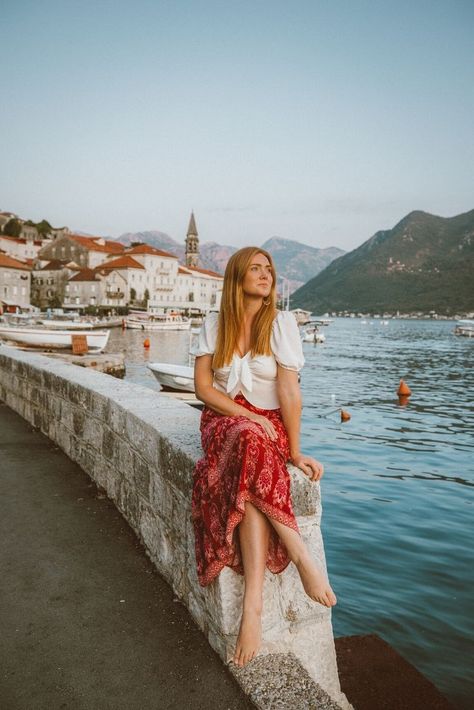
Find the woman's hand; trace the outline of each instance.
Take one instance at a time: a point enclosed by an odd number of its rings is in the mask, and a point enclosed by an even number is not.
[[[265,432],[269,437],[272,441],[276,441],[278,437],[276,430],[274,426],[270,420],[264,416],[251,412],[247,412],[246,416],[253,421],[261,425]]]
[[[292,457],[291,460],[294,465],[302,470],[311,480],[316,481],[320,480],[324,472],[324,467],[321,463],[309,456],[300,453]]]

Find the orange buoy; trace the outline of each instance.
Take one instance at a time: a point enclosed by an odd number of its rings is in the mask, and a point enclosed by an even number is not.
[[[407,384],[403,379],[401,379],[399,385],[399,387],[397,393],[400,397],[401,395],[405,396],[410,396],[412,393],[410,388]]]
[[[143,343],[144,348],[150,348],[150,340],[147,338],[146,338]]]
[[[341,409],[340,414],[341,418],[341,422],[345,422],[350,420],[351,419],[351,415],[348,411]]]

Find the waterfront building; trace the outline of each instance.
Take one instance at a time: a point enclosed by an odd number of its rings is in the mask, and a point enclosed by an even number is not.
[[[178,275],[175,286],[171,295],[172,304],[175,309],[185,311],[187,315],[198,314],[205,314],[210,310],[218,310],[220,306],[222,291],[223,277],[216,272],[198,267],[187,267],[179,265]]]
[[[32,260],[37,258],[37,254],[44,244],[44,241],[39,238],[37,239],[27,239],[23,237],[11,237],[0,233],[0,249],[4,251],[13,257],[22,260]]]
[[[111,240],[107,240],[102,237],[87,237],[71,233],[62,233],[40,249],[36,258],[42,262],[41,266],[52,260],[62,260],[66,262],[72,261],[78,264],[82,268],[94,268],[106,260],[108,256],[113,257],[118,256],[124,252],[125,248],[123,244]]]
[[[31,302],[36,306],[42,309],[50,307],[59,307],[63,305],[65,301],[66,291],[66,285],[73,274],[78,272],[81,268],[76,262],[57,259],[53,259],[46,263],[37,260],[32,271],[31,290]]]
[[[106,275],[102,275],[93,269],[85,268],[73,274],[68,280],[65,287],[64,306],[76,309],[84,309],[90,306],[101,306],[106,299],[106,286],[107,282]],[[115,297],[118,301],[117,291],[115,291]]]
[[[175,287],[178,270],[178,257],[168,252],[158,249],[147,244],[140,244],[126,249],[126,253],[143,266],[145,270],[143,277],[135,275],[135,282],[133,286],[137,294],[137,301],[146,301],[160,304],[162,308],[171,306],[171,295]]]
[[[122,307],[136,303],[145,304],[145,292],[147,288],[147,274],[144,265],[128,254],[126,254],[105,262],[94,270],[101,282],[100,299],[99,306]]]
[[[18,309],[30,307],[31,265],[16,259],[2,251],[0,254],[0,302],[1,310],[9,310],[14,312]]]

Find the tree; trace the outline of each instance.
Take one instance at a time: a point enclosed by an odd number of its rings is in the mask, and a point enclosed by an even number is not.
[[[132,287],[130,290],[130,301],[133,302],[135,301],[136,297],[136,290]]]
[[[53,296],[48,299],[48,304],[50,308],[59,308],[63,306],[61,299],[58,294],[54,294]]]
[[[144,294],[144,299],[145,305],[147,304],[150,298],[150,294],[148,289],[146,287]]]
[[[39,234],[45,236],[51,233],[53,228],[47,220],[43,219],[43,220],[35,225],[37,229]]]
[[[8,236],[17,237],[21,234],[22,224],[17,218],[12,218],[5,224],[3,230],[4,234]]]

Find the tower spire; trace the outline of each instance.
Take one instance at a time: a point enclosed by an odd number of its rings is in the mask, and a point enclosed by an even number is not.
[[[185,248],[186,266],[198,267],[199,251],[199,240],[195,220],[194,213],[192,210],[190,218],[185,243]]]

